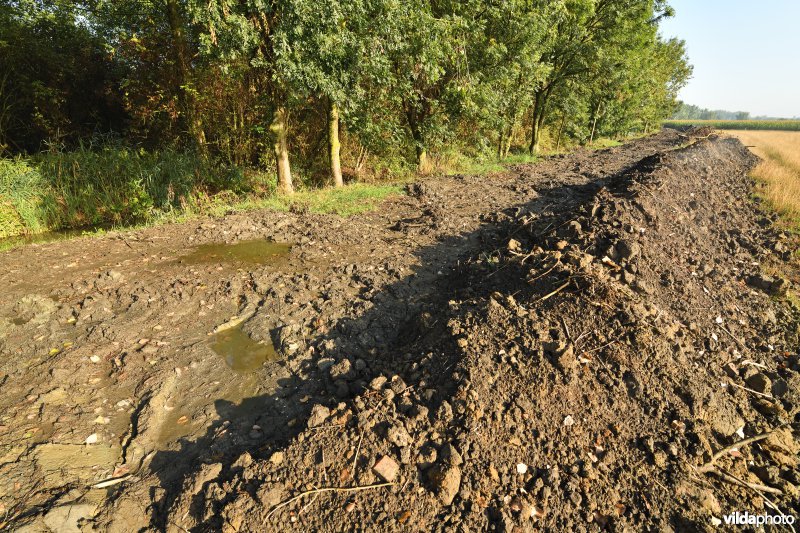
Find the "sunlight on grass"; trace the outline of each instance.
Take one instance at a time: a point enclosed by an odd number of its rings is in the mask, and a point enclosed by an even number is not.
[[[754,170],[752,175],[760,182],[759,193],[796,231],[800,230],[800,132],[770,131],[727,131],[739,139],[763,160]]]

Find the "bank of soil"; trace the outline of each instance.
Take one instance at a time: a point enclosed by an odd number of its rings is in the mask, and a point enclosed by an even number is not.
[[[792,281],[764,273],[786,271],[795,242],[771,227],[775,219],[751,199],[753,157],[734,139],[666,131],[620,147],[556,157],[491,176],[438,177],[416,183],[373,213],[345,218],[301,213],[256,212],[101,237],[33,245],[0,254],[0,503],[6,527],[27,531],[345,531],[706,530],[733,511],[798,514],[798,415],[800,411],[797,310],[789,303]]]

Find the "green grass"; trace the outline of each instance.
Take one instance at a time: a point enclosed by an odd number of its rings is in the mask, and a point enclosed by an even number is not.
[[[717,129],[726,130],[770,130],[793,131],[800,131],[800,120],[735,120],[731,121],[717,120],[669,120],[662,122],[665,127],[707,126]]]

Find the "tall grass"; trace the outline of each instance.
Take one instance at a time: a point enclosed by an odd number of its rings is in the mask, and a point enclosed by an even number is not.
[[[727,121],[723,120],[668,120],[661,123],[666,127],[705,126],[725,130],[769,130],[792,131],[800,131],[800,120],[731,120]]]
[[[790,222],[796,229],[800,229],[800,132],[770,131],[739,131],[729,133],[737,137],[757,155],[762,158],[762,162],[757,166],[753,173],[756,178],[761,182],[761,194],[767,199],[777,212]]]
[[[258,186],[258,180],[246,176],[238,169],[219,166],[190,154],[169,151],[151,152],[114,146],[106,146],[99,149],[85,147],[69,152],[43,153],[27,159],[0,159],[0,237],[47,230],[88,226],[132,224],[147,222],[170,212],[190,210],[209,195],[225,189],[239,195]]]

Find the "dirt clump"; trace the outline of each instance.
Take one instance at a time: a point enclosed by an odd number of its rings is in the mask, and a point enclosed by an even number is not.
[[[118,456],[92,475],[51,481],[18,519],[34,528],[63,505],[97,504],[76,509],[78,526],[88,530],[238,531],[333,530],[705,530],[735,510],[796,513],[800,365],[797,349],[798,310],[774,294],[778,277],[766,278],[765,269],[782,263],[771,221],[750,198],[752,157],[738,141],[700,134],[688,147],[677,132],[666,131],[618,148],[556,157],[488,178],[463,176],[432,179],[409,187],[408,195],[390,200],[381,211],[347,220],[306,214],[257,214],[250,219],[231,217],[168,229],[187,242],[263,238],[295,244],[284,259],[266,266],[210,263],[188,267],[170,261],[157,241],[134,253],[124,244],[105,253],[117,253],[118,279],[81,274],[68,289],[51,280],[58,304],[48,315],[64,321],[15,326],[5,345],[43,354],[27,364],[63,368],[58,384],[65,392],[85,394],[79,414],[56,409],[50,433],[40,435],[40,444],[119,445]],[[201,341],[220,324],[232,321],[257,342],[270,343],[282,357],[252,374],[237,375]],[[21,378],[32,375],[17,363],[3,363],[15,407],[2,423],[26,421],[43,426],[62,393]],[[8,459],[0,465],[10,481],[40,475],[32,446],[5,449]],[[96,444],[86,444],[89,415],[110,418],[115,411],[128,426],[96,431]],[[71,331],[74,345],[47,356],[45,349]],[[30,344],[12,332],[35,327],[43,338]],[[52,395],[42,411],[26,406],[46,393]],[[74,375],[78,368],[99,379],[95,387]],[[225,388],[226,382],[251,391],[238,397]],[[89,486],[111,481],[100,499]],[[141,241],[161,237],[155,228],[140,234]],[[60,257],[46,248],[23,253]],[[148,278],[151,260],[163,268]],[[79,431],[65,432],[66,419]]]

